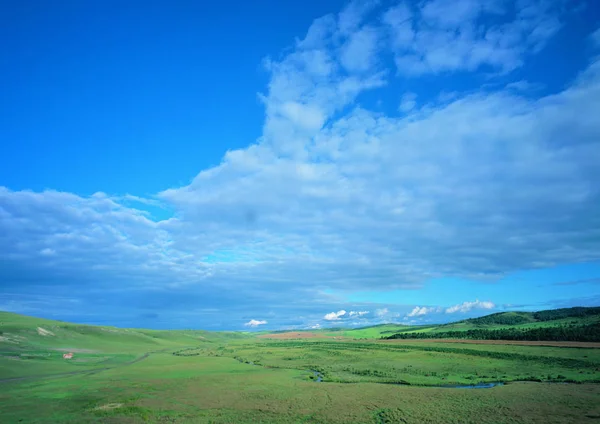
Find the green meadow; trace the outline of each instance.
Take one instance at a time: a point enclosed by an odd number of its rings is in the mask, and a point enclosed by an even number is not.
[[[185,330],[162,331],[79,325],[1,312],[0,320],[0,423],[386,423],[591,423],[600,420],[600,348],[591,343],[585,347],[479,344],[430,340],[382,340],[385,336],[406,330],[406,325],[385,325],[353,330],[343,329],[307,332],[303,338],[288,337],[291,333],[246,333]],[[472,389],[456,387],[503,382],[497,387]],[[499,324],[470,322],[454,326],[495,326]],[[410,331],[437,331],[432,327],[419,327]],[[593,317],[581,317],[582,326],[589,324]],[[73,352],[73,359],[63,359],[64,352]],[[529,322],[508,325],[532,325],[537,322]],[[555,325],[565,325],[560,317]],[[551,320],[537,323],[547,325]]]

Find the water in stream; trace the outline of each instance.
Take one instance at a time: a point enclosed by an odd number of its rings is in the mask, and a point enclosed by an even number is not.
[[[321,373],[317,371],[311,370],[313,373],[314,377],[313,381],[318,382],[322,382],[323,377]]]
[[[475,389],[492,388],[498,386],[502,386],[505,384],[502,382],[491,382],[487,383],[479,383],[471,385],[453,385],[437,386],[440,387],[445,388],[466,389]]]

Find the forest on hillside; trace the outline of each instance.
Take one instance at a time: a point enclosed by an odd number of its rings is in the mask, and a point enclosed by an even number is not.
[[[562,319],[569,318],[583,318],[596,315],[600,315],[600,307],[574,307],[570,308],[565,308],[559,309],[538,311],[533,313],[533,317],[538,321],[546,321]]]
[[[464,321],[476,325],[516,325],[531,322],[541,322],[571,318],[583,318],[600,315],[600,307],[573,307],[550,310],[544,310],[536,312],[501,312],[488,315],[481,317],[468,319]]]
[[[463,339],[486,340],[510,340],[533,341],[573,341],[600,342],[600,323],[580,326],[576,325],[568,325],[552,327],[531,328],[474,329],[463,331],[448,331],[399,333],[386,337],[381,337],[387,339],[429,339],[450,338]]]

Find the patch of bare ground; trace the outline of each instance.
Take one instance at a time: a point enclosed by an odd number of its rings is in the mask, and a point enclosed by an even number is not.
[[[79,348],[53,348],[52,350],[63,352],[83,353],[97,353],[100,351],[96,350]]]
[[[451,343],[474,344],[495,345],[511,345],[534,346],[561,347],[590,348],[600,348],[600,342],[590,342],[546,341],[528,341],[506,340],[479,340],[457,339],[394,339],[390,340],[383,340],[382,342],[399,343]]]
[[[333,338],[330,336],[325,336],[327,335],[311,332],[286,332],[284,333],[280,333],[266,334],[258,336],[259,338],[280,339],[284,340],[287,339],[294,339],[317,338]]]
[[[52,332],[41,327],[37,327],[37,331],[39,335],[44,336],[53,336],[56,335]]]
[[[123,404],[121,403],[109,403],[107,404],[95,407],[94,410],[109,410],[118,408],[123,406]]]

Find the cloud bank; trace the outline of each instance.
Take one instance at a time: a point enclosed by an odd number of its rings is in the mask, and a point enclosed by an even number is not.
[[[154,220],[141,203],[99,192],[90,197],[57,191],[30,192],[0,187],[0,274],[6,289],[0,307],[25,312],[47,302],[38,293],[54,293],[81,305],[81,314],[91,306],[108,309],[106,297],[137,301],[137,309],[170,308],[189,301],[188,315],[171,314],[176,325],[199,325],[228,307],[234,311],[232,321],[218,321],[224,326],[237,326],[260,305],[280,317],[288,312],[282,305],[294,303],[303,323],[315,319],[338,321],[347,313],[325,290],[417,290],[434,277],[455,277],[478,281],[496,279],[519,270],[600,260],[600,122],[592,111],[600,110],[600,63],[595,57],[564,89],[534,97],[513,89],[475,90],[424,100],[415,91],[399,92],[393,112],[375,111],[360,99],[399,79],[460,72],[479,72],[504,77],[545,47],[563,25],[561,2],[435,0],[416,4],[402,2],[390,8],[354,2],[339,13],[321,17],[281,56],[264,60],[270,79],[266,92],[259,96],[266,110],[262,136],[247,148],[228,151],[219,165],[200,171],[190,184],[161,191],[146,201],[176,210],[170,219]],[[446,308],[446,314],[493,308],[493,303],[475,301]],[[429,308],[409,306],[411,318],[428,314]],[[389,308],[374,308],[373,318],[388,316]],[[56,305],[63,314],[74,307],[67,301]],[[267,322],[251,320],[244,325],[255,327]]]

